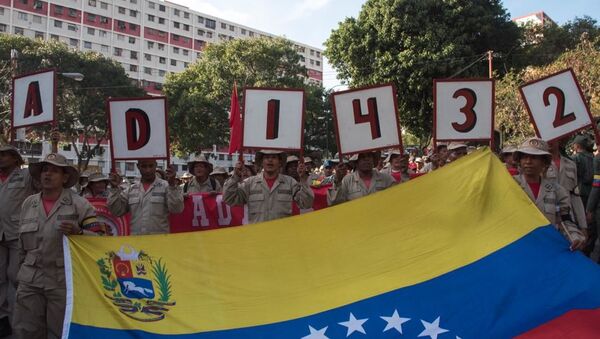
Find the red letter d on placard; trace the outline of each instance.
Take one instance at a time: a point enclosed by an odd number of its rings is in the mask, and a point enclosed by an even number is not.
[[[142,109],[133,108],[126,111],[126,124],[127,144],[128,150],[137,150],[145,146],[149,142],[150,138],[151,129],[149,117]]]

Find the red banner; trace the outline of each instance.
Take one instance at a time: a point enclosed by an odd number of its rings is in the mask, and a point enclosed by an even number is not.
[[[245,216],[245,206],[230,206],[224,203],[221,194],[213,195],[206,193],[194,193],[184,198],[184,212],[177,214],[170,214],[171,233],[175,233],[195,231],[203,231],[226,227],[242,225],[247,223]]]
[[[104,223],[106,226],[106,235],[119,236],[125,236],[130,235],[130,213],[120,217],[115,217],[109,210],[107,206],[107,198],[87,198],[87,199],[95,209],[97,215],[98,221]]]

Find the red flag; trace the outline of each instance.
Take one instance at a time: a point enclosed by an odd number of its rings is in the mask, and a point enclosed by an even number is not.
[[[238,84],[234,83],[230,104],[230,120],[229,124],[230,128],[230,134],[229,153],[230,155],[241,149],[241,143],[242,131],[240,111],[239,107],[237,91],[237,85]]]

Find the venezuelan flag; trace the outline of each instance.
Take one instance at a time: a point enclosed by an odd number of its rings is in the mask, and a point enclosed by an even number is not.
[[[598,337],[600,310],[600,268],[581,254],[569,251],[569,244],[535,207],[489,150],[478,151],[428,175],[353,202],[303,215],[265,223],[206,232],[138,237],[69,237],[66,241],[68,304],[63,338],[159,338],[173,336],[180,338],[393,338],[506,338],[522,335],[526,338],[557,337]]]

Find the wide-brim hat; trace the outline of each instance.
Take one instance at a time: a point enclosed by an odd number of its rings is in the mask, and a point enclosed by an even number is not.
[[[262,159],[264,155],[278,155],[281,161],[282,165],[286,165],[287,156],[285,152],[280,150],[267,150],[263,149],[256,152],[255,161],[256,163],[261,164],[262,164]]]
[[[299,162],[299,158],[295,155],[291,155],[287,156],[286,160],[286,164],[292,162],[297,161],[295,162]]]
[[[501,150],[501,154],[508,154],[513,153],[517,151],[517,147],[508,145],[510,146],[506,146]]]
[[[194,176],[192,175],[188,172],[187,172],[183,174],[181,178],[184,179],[192,178]]]
[[[228,172],[222,167],[218,166],[214,168],[214,170],[209,174],[212,175],[228,175]]]
[[[520,159],[521,154],[525,154],[543,156],[550,158],[553,157],[549,151],[549,146],[547,142],[543,140],[536,138],[529,138],[522,143],[517,149],[514,153],[514,157],[516,160]]]
[[[305,157],[304,158],[304,162],[305,164],[309,163],[313,163],[313,162],[312,158],[311,158],[307,156]]]
[[[381,153],[377,151],[370,151],[368,152],[364,152],[356,153],[348,160],[351,162],[356,162],[361,154],[366,154],[371,155],[376,166],[377,162],[378,163],[380,156]]]
[[[456,142],[451,142],[447,147],[448,150],[451,151],[462,148],[468,148],[468,145],[464,144],[466,143]]]
[[[59,167],[63,168],[69,175],[69,180],[62,187],[67,188],[74,186],[78,182],[79,178],[79,171],[75,168],[67,163],[67,159],[61,154],[51,153],[46,156],[43,161],[35,163],[29,165],[29,171],[32,177],[39,180],[41,175],[42,169],[44,165],[49,164]]]
[[[20,166],[24,164],[24,161],[20,153],[19,153],[17,148],[11,145],[5,144],[7,145],[0,145],[0,152],[7,152],[12,154],[17,157],[18,161],[18,166]]]
[[[110,181],[109,178],[101,173],[93,173],[88,176],[88,181],[89,183],[94,182],[100,182],[104,181],[108,183]]]
[[[389,162],[394,158],[398,156],[402,156],[405,157],[409,155],[407,153],[403,153],[398,150],[394,150],[389,152],[385,160],[385,162]]]
[[[207,164],[212,170],[212,165],[206,158],[206,157],[202,154],[197,156],[186,164],[188,164],[188,171],[193,171],[194,166],[199,163],[203,163]]]

